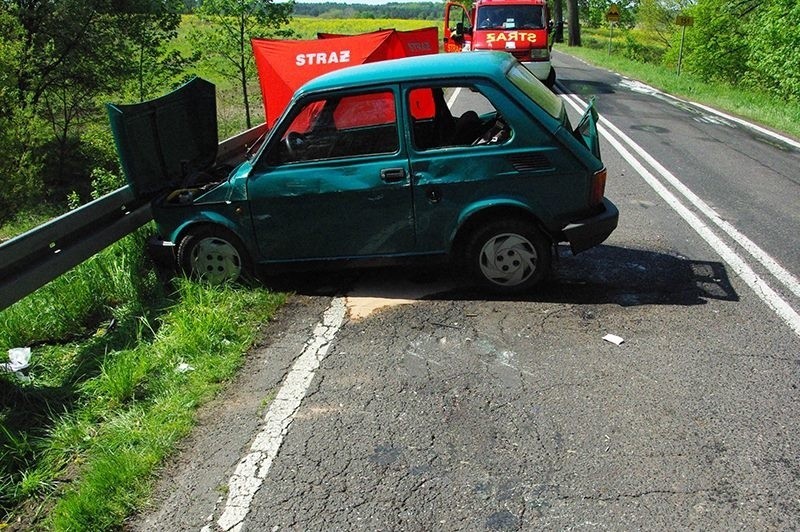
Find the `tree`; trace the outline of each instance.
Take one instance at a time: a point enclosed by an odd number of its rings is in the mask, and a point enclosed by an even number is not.
[[[22,179],[40,181],[38,186],[29,183],[28,189],[52,191],[63,185],[74,187],[73,180],[88,179],[89,170],[80,154],[81,130],[87,123],[104,119],[100,102],[119,92],[139,71],[139,62],[129,60],[138,55],[134,50],[155,48],[172,36],[180,20],[176,12],[164,17],[167,7],[176,1],[130,0],[6,0],[0,3],[0,14],[8,23],[11,31],[3,31],[4,42],[14,46],[16,54],[3,54],[10,62],[3,70],[11,73],[12,85],[6,85],[7,97],[13,98],[13,114],[3,129],[11,128],[6,137],[17,139],[15,154],[41,171],[39,175],[20,169],[17,173]],[[50,134],[49,142],[45,143],[41,133],[48,130]],[[43,170],[39,163],[45,156],[48,164]],[[41,120],[47,123],[47,130],[42,127]],[[152,29],[153,25],[160,27],[158,31]]]
[[[751,85],[765,88],[771,92],[788,100],[800,101],[800,4],[795,0],[772,0],[763,4],[753,18],[750,33],[750,51],[747,61],[748,72],[745,80]]]
[[[641,28],[648,31],[668,49],[671,45],[672,41],[676,31],[676,27],[674,23],[676,16],[682,13],[694,3],[693,0],[641,0],[637,13],[636,20]]]
[[[567,0],[568,16],[568,46],[581,46],[580,24],[579,19],[579,15],[578,0]]]
[[[721,0],[700,0],[687,12],[695,17],[695,25],[687,34],[687,50],[684,63],[688,69],[706,79],[719,80],[738,85],[745,85],[774,94],[788,100],[800,100],[800,20],[800,4],[795,0],[739,0],[732,2]]]
[[[686,68],[706,79],[733,82],[740,81],[746,70],[746,60],[749,55],[749,34],[751,30],[749,21],[756,6],[756,0],[744,0],[740,2],[732,3],[727,0],[699,0],[690,12],[695,17],[695,25],[686,35],[686,44],[684,62]]]
[[[289,22],[294,8],[293,0],[283,3],[275,3],[271,0],[205,0],[196,12],[200,20],[213,27],[211,32],[206,29],[194,32],[192,38],[203,55],[215,56],[221,60],[217,63],[217,71],[225,77],[237,77],[241,88],[247,128],[252,127],[248,90],[248,80],[252,78],[254,71],[254,59],[249,39],[256,37],[265,37],[274,31],[278,35],[288,35],[280,29]]]
[[[0,154],[0,182],[2,189],[0,196],[0,223],[15,213],[14,208],[21,204],[25,204],[41,193],[41,187],[38,177],[42,163],[41,151],[29,148],[41,144],[41,136],[38,132],[39,123],[29,112],[18,105],[17,90],[17,77],[23,52],[23,29],[16,17],[0,4],[0,33],[4,36],[0,41]]]
[[[166,44],[175,38],[181,21],[180,11],[185,8],[183,0],[165,0],[154,5],[153,11],[132,13],[120,15],[122,23],[127,28],[130,56],[135,58],[132,80],[134,85],[130,91],[141,102],[176,84],[176,78],[180,77],[189,65],[196,59],[196,54],[186,58],[178,50],[166,50]]]
[[[555,22],[554,37],[554,41],[558,43],[564,43],[563,34],[563,4],[562,0],[553,0],[553,6],[554,18]]]

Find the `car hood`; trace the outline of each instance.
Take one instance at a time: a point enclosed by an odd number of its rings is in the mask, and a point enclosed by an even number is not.
[[[178,186],[195,173],[211,167],[216,159],[218,144],[215,85],[201,78],[195,78],[171,93],[153,100],[130,105],[106,104],[117,150],[125,176],[137,197],[151,197],[164,190]]]

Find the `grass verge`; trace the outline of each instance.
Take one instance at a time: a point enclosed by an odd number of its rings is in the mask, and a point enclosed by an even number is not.
[[[644,82],[665,92],[692,100],[761,124],[770,128],[784,132],[800,140],[800,103],[786,101],[762,92],[742,89],[728,84],[701,79],[684,70],[679,77],[675,68],[642,62],[623,57],[625,42],[622,37],[616,38],[612,44],[612,54],[608,54],[608,36],[601,33],[589,33],[584,38],[585,47],[569,47],[564,44],[557,44],[556,49],[560,51],[583,59],[597,66],[605,67],[618,73]]]
[[[0,227],[0,244],[35,227],[50,220],[60,214],[59,209],[53,206],[45,205],[35,212],[31,211],[22,211],[15,213],[10,219],[5,221]]]
[[[286,297],[261,288],[211,287],[181,279],[175,280],[174,291],[165,291],[143,251],[147,228],[126,238],[0,314],[0,346],[3,354],[10,347],[33,346],[32,364],[23,377],[0,371],[0,509],[3,513],[0,528],[63,530],[102,530],[117,527],[146,498],[151,486],[153,470],[192,427],[196,407],[210,399],[241,364],[259,329]]]

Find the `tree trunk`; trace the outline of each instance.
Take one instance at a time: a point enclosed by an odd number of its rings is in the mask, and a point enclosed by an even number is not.
[[[246,124],[246,129],[250,129],[252,127],[251,123],[251,119],[249,105],[249,101],[247,89],[247,81],[246,72],[244,68],[242,70],[242,78],[241,80],[242,84],[243,98],[243,102],[245,110]]]
[[[554,16],[555,20],[554,41],[558,43],[564,43],[563,30],[564,21],[563,18],[563,5],[562,0],[554,0],[553,5]]]
[[[568,10],[568,46],[581,46],[580,28],[579,19],[578,0],[567,0]]]
[[[247,87],[247,72],[246,55],[248,51],[246,46],[249,42],[246,37],[246,15],[243,14],[240,18],[240,26],[239,43],[240,47],[239,54],[239,67],[241,78],[243,99],[243,103],[245,108],[246,126],[248,130],[251,128],[251,120]]]

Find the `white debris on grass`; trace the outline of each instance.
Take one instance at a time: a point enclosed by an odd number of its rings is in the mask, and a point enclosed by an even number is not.
[[[0,364],[0,369],[10,372],[18,372],[26,368],[30,365],[31,354],[31,350],[28,346],[24,348],[12,348],[8,350],[9,362],[7,363]]]
[[[186,372],[195,370],[196,369],[192,366],[184,362],[182,362],[177,366],[176,371],[179,373],[186,373]]]

